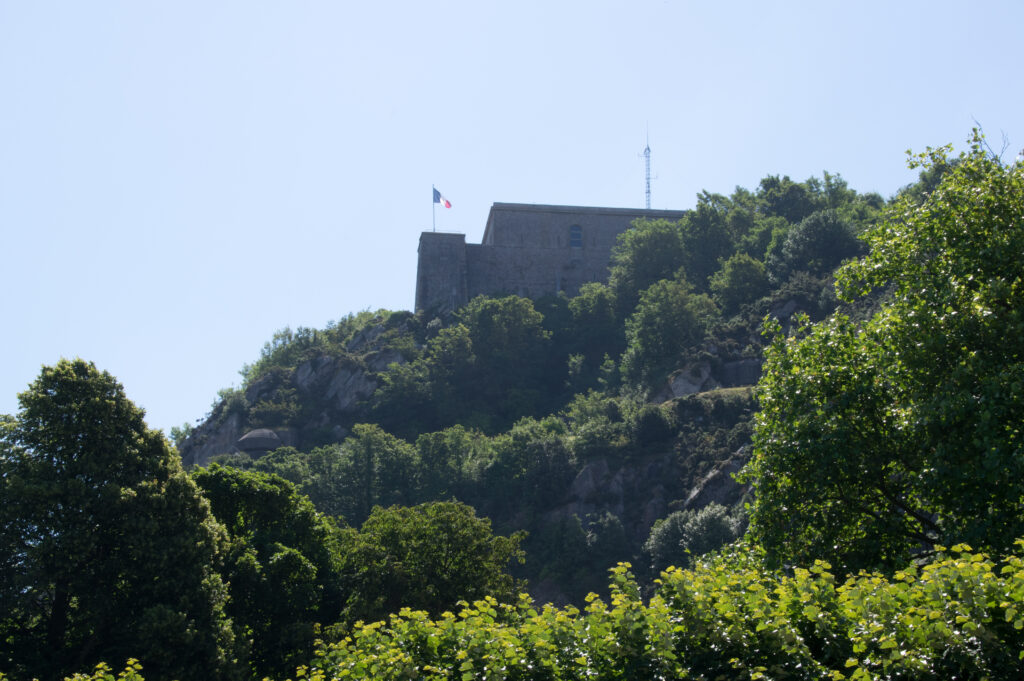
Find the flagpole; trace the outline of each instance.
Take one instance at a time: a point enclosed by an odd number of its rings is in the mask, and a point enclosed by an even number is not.
[[[436,203],[433,199],[433,191],[432,193],[432,231],[436,233]],[[432,186],[432,190],[436,193],[436,187]]]

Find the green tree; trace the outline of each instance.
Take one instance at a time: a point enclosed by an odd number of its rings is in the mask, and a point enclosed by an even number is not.
[[[709,278],[719,267],[720,262],[731,255],[733,246],[727,221],[727,208],[728,200],[721,196],[703,192],[698,197],[697,207],[679,222],[681,243],[683,251],[683,267],[688,280],[692,283],[698,292],[704,293],[708,291]]]
[[[568,441],[574,458],[578,463],[593,457],[611,454],[628,446],[627,427],[618,401],[603,393],[591,390],[587,393],[577,394],[561,414],[568,423],[569,436]]]
[[[508,426],[521,416],[542,412],[544,395],[557,393],[565,377],[564,360],[551,353],[550,332],[544,328],[544,318],[528,299],[512,296],[495,299],[479,296],[458,311],[456,323],[439,331],[420,358],[407,365],[393,365],[383,377],[383,384],[375,396],[375,415],[379,423],[390,431],[411,439],[420,433],[441,429],[459,423],[489,432]]]
[[[244,471],[214,465],[194,471],[193,478],[211,505],[212,512],[227,528],[232,544],[224,575],[230,586],[229,613],[240,635],[250,640],[249,662],[257,677],[288,674],[312,655],[317,623],[331,624],[340,616],[342,597],[338,580],[340,561],[339,533],[335,525],[315,510],[309,499],[299,494],[292,484],[276,475]]]
[[[505,537],[492,535],[490,520],[478,518],[471,507],[455,502],[432,502],[413,507],[375,508],[344,555],[344,581],[349,590],[346,611],[349,620],[375,621],[406,606],[427,611],[436,616],[446,610],[454,610],[459,600],[472,600],[489,595],[505,602],[514,601],[521,586],[506,572],[511,562],[523,562],[523,553],[518,547],[525,535],[521,532]]]
[[[685,254],[679,225],[665,220],[637,220],[632,228],[619,235],[617,243],[612,251],[609,284],[616,297],[619,319],[625,318],[639,302],[641,292],[660,280],[674,278],[685,263]]]
[[[707,295],[692,293],[692,287],[688,282],[680,280],[660,280],[644,291],[635,312],[626,322],[627,349],[623,356],[622,365],[623,374],[629,381],[650,383],[661,378],[673,368],[685,350],[700,343],[710,325],[718,316],[717,308]]]
[[[339,479],[348,499],[343,515],[352,524],[363,522],[368,517],[375,505],[409,503],[415,491],[415,450],[410,444],[388,433],[375,424],[357,424],[353,429],[352,435],[342,444]]]
[[[467,327],[476,359],[474,375],[471,384],[459,386],[474,402],[474,407],[479,408],[480,401],[494,406],[501,425],[506,427],[522,416],[534,414],[548,388],[558,387],[564,378],[564,365],[559,361],[556,365],[550,355],[550,334],[543,326],[544,318],[534,307],[531,300],[515,296],[493,299],[480,296],[469,302],[458,314],[461,321]]]
[[[1002,552],[1024,531],[1024,453],[1021,428],[1024,418],[1024,258],[1024,164],[1003,165],[985,151],[982,137],[974,135],[970,149],[950,164],[947,149],[930,150],[917,159],[926,168],[949,167],[941,181],[922,203],[907,195],[890,206],[887,219],[867,233],[871,253],[840,270],[840,293],[847,301],[886,285],[893,291],[878,313],[861,324],[839,315],[787,338],[777,334],[766,354],[753,459],[747,473],[757,487],[751,523],[754,534],[775,561],[837,557],[846,568],[898,564],[934,545],[961,542]]]
[[[442,431],[421,434],[417,439],[415,444],[417,455],[419,491],[422,499],[443,499],[455,497],[462,498],[463,490],[466,485],[469,467],[481,445],[482,436],[478,432],[468,431],[461,426],[456,425]]]
[[[822,207],[820,197],[805,183],[795,183],[787,176],[767,176],[761,180],[758,193],[759,198],[766,212],[771,215],[779,216],[791,223],[798,223],[806,217]]]
[[[508,433],[496,436],[490,440],[495,457],[483,474],[485,488],[481,507],[487,509],[489,515],[501,515],[506,517],[526,504],[534,508],[546,504],[563,493],[578,472],[574,465],[564,437],[566,429],[564,422],[555,416],[539,420],[524,417]]]
[[[739,533],[739,524],[722,505],[713,502],[698,510],[691,509],[675,512],[655,523],[644,546],[644,552],[650,556],[652,570],[657,573],[671,566],[687,567],[697,558],[736,540]]]
[[[585,356],[587,365],[595,371],[605,355],[618,356],[624,348],[624,338],[623,327],[616,315],[616,300],[614,291],[608,285],[597,282],[585,283],[581,288],[578,295],[569,300],[569,307],[572,317],[575,344],[573,350]]]
[[[105,660],[141,659],[151,679],[192,678],[223,678],[229,675],[233,644],[230,623],[224,613],[226,589],[215,569],[226,543],[224,529],[210,514],[209,507],[160,432],[145,427],[143,412],[128,400],[121,385],[109,374],[82,360],[65,360],[46,368],[19,398],[20,412],[4,424],[0,453],[0,552],[4,562],[0,577],[0,665],[20,675],[57,678]]]
[[[423,355],[409,364],[393,365],[382,376],[382,384],[374,396],[374,414],[376,421],[390,431],[411,438],[420,433],[439,429],[456,422],[465,415],[468,407],[464,389],[474,381],[477,360],[469,330],[464,324],[458,323],[440,330],[429,342]]]
[[[710,288],[714,298],[726,314],[738,312],[740,306],[754,301],[770,292],[770,287],[767,272],[763,263],[744,253],[737,253],[725,261],[721,269],[711,277]]]
[[[821,275],[829,273],[844,260],[862,253],[862,245],[853,233],[853,226],[842,218],[838,212],[829,209],[815,212],[787,231],[781,249],[769,255],[767,264],[774,281],[783,281],[795,271],[801,270]]]

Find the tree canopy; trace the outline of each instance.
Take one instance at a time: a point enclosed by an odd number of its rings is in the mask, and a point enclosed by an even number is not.
[[[308,498],[299,494],[291,483],[275,475],[214,465],[195,471],[193,477],[205,497],[209,500],[215,517],[226,526],[231,540],[223,574],[229,585],[230,600],[227,608],[239,638],[244,640],[248,650],[241,651],[257,676],[287,674],[312,655],[317,623],[334,622],[340,617],[342,598],[339,576],[339,530],[331,520],[317,512]]]
[[[950,545],[961,541],[996,551],[1006,551],[1024,531],[1024,454],[1021,431],[1024,413],[1024,164],[1005,165],[989,153],[978,133],[967,151],[950,164],[948,148],[930,149],[913,161],[927,170],[945,168],[943,178],[922,201],[910,192],[894,203],[883,222],[866,233],[871,253],[839,270],[840,293],[848,301],[885,286],[892,291],[880,310],[864,323],[839,315],[787,338],[776,330],[759,388],[760,407],[748,475],[757,487],[751,530],[774,559],[801,562],[827,557],[851,569],[876,565],[896,565],[938,543]]]
[[[61,677],[104,660],[141,659],[152,679],[222,678],[228,675],[233,647],[230,625],[224,613],[226,590],[214,567],[225,546],[225,534],[161,433],[145,427],[142,411],[128,400],[120,384],[109,374],[82,360],[65,360],[44,369],[28,390],[19,395],[20,411],[14,420],[5,422],[0,443],[0,554],[0,666],[25,676]]]
[[[347,548],[344,558],[345,583],[349,588],[345,616],[350,620],[376,621],[403,607],[425,610],[437,615],[446,610],[454,610],[458,601],[477,599],[489,595],[505,602],[514,602],[521,587],[507,572],[511,562],[524,560],[519,545],[525,536],[520,532],[509,537],[493,536],[489,520],[478,518],[471,507],[457,502],[433,502],[411,507],[375,508]]]

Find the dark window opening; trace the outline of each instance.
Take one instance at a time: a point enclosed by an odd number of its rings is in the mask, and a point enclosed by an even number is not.
[[[572,225],[570,228],[569,245],[573,248],[583,248],[583,231],[581,226],[577,225]]]

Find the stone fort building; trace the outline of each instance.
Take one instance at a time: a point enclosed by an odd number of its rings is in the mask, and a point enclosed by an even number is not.
[[[611,251],[619,234],[628,229],[636,219],[665,219],[675,222],[684,217],[685,211],[495,203],[491,207],[481,244],[467,244],[463,233],[422,232],[419,243],[415,309],[445,311],[455,310],[477,295],[517,295],[530,298],[561,292],[574,297],[585,282],[607,281]]]

